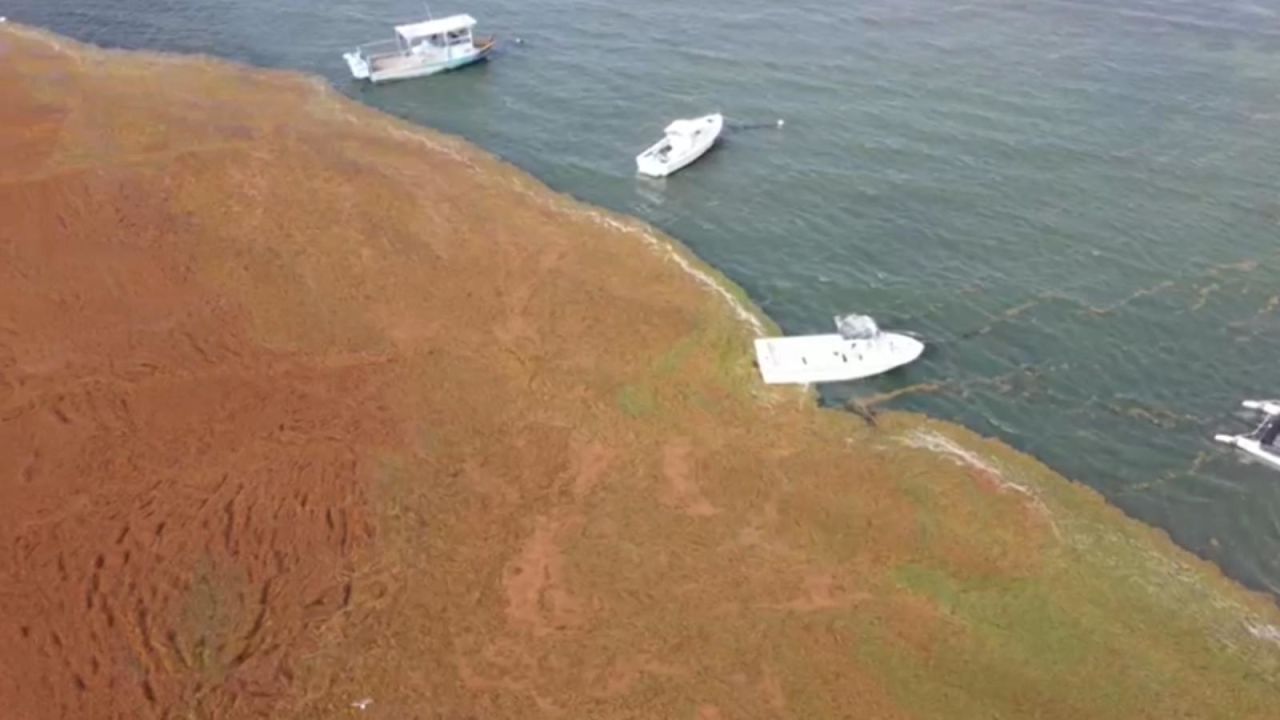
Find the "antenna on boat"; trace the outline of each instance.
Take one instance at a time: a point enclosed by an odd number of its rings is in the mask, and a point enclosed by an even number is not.
[[[429,3],[424,1],[424,7],[426,11],[428,21],[434,19],[429,6]]]

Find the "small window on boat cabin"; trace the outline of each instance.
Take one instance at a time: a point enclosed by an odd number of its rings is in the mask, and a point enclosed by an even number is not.
[[[449,31],[446,36],[446,44],[453,45],[465,44],[469,41],[470,33],[468,29]]]

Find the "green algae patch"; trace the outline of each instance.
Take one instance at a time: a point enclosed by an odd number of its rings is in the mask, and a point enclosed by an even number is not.
[[[618,394],[618,404],[623,413],[633,418],[640,418],[653,412],[655,405],[652,389],[645,385],[629,385],[623,387]]]

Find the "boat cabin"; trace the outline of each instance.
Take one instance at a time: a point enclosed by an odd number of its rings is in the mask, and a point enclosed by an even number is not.
[[[447,53],[450,48],[469,49],[473,46],[472,29],[478,21],[466,13],[443,18],[396,26],[395,31],[396,40],[405,52],[417,55]]]

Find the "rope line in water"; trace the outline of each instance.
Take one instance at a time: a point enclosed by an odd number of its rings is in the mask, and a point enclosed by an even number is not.
[[[734,122],[726,120],[725,128],[732,131],[740,131],[775,128],[779,129],[785,126],[785,120],[780,118],[772,122]]]

